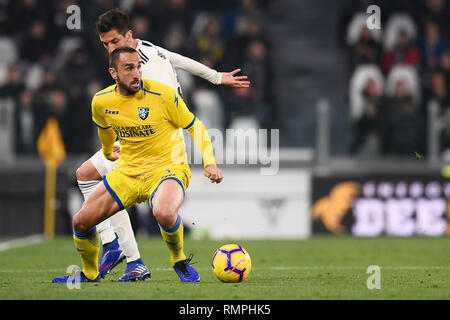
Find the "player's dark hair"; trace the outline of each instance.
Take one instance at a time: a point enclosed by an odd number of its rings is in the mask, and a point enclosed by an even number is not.
[[[98,34],[104,33],[116,29],[120,34],[125,35],[126,32],[131,29],[130,24],[129,16],[123,11],[119,9],[111,9],[99,16],[99,17],[96,23],[96,30]]]
[[[119,58],[121,53],[137,53],[137,51],[133,48],[125,46],[121,46],[123,47],[119,47],[113,50],[109,57],[109,67],[113,68],[117,70],[117,61]]]

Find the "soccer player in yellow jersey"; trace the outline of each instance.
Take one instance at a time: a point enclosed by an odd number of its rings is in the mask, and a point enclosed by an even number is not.
[[[142,77],[160,82],[170,86],[181,95],[182,90],[177,78],[176,69],[181,69],[193,75],[198,76],[216,85],[221,85],[238,88],[249,87],[250,83],[247,79],[247,76],[237,75],[240,69],[229,72],[219,72],[185,56],[167,50],[143,39],[134,38],[128,15],[124,11],[117,9],[112,9],[100,15],[96,23],[96,31],[102,44],[109,54],[119,47],[128,46],[137,50],[140,56],[142,65]],[[99,224],[96,228],[103,246],[99,260],[99,271],[102,278],[106,276],[113,268],[126,258],[127,267],[118,281],[127,281],[144,280],[151,277],[150,272],[141,258],[127,211],[124,209]],[[100,149],[81,165],[76,171],[77,182],[84,199],[88,198],[95,188],[102,180],[102,176],[111,171],[115,166],[115,162],[107,160]],[[119,140],[116,147],[119,151]]]
[[[186,129],[191,135],[197,147],[202,153],[204,165],[204,174],[211,182],[220,183],[223,178],[222,172],[216,165],[210,139],[203,124],[189,110],[182,99],[174,89],[159,82],[147,79],[141,79],[141,60],[136,50],[130,47],[119,47],[110,54],[110,74],[117,83],[95,94],[92,103],[92,114],[94,123],[98,126],[98,132],[104,154],[107,159],[114,161],[119,159],[115,168],[103,177],[103,182],[98,185],[73,219],[74,239],[76,247],[82,258],[83,269],[80,274],[79,281],[84,282],[100,281],[98,268],[99,239],[95,226],[115,213],[138,202],[149,201],[160,227],[162,235],[170,252],[170,259],[174,269],[183,282],[196,282],[200,280],[200,276],[190,264],[190,259],[185,256],[183,248],[183,225],[178,213],[191,177],[184,145],[179,128]],[[54,278],[53,282],[67,282],[70,276]],[[113,148],[117,136],[120,142],[120,159],[117,149]]]

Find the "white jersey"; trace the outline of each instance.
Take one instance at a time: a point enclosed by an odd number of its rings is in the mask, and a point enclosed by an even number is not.
[[[138,43],[136,50],[141,58],[142,68],[142,78],[154,80],[160,82],[169,86],[175,89],[180,94],[180,85],[177,78],[177,75],[171,63],[167,54],[164,54],[163,49],[156,46],[149,42],[136,39]]]
[[[173,88],[182,96],[181,86],[180,86],[175,69],[178,68],[182,69],[192,74],[203,78],[215,84],[221,84],[221,73],[218,72],[196,61],[165,49],[157,46],[148,41],[137,39],[136,40],[138,44],[135,49],[140,56],[142,64],[142,77],[145,78],[157,81],[170,86]]]

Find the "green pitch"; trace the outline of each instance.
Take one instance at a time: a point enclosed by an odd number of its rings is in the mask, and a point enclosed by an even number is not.
[[[81,284],[81,288],[69,290],[64,284],[51,284],[52,278],[66,274],[67,267],[71,265],[82,265],[79,256],[75,250],[71,237],[60,237],[54,240],[0,252],[0,299],[165,299],[169,300],[184,299],[262,299],[450,299],[450,238],[359,238],[331,237],[315,237],[305,240],[282,240],[246,241],[224,240],[218,241],[185,239],[186,254],[194,253],[194,266],[201,274],[201,282],[192,284],[181,283],[169,263],[168,252],[161,238],[137,238],[142,256],[152,273],[152,278],[144,282],[117,283],[125,268],[125,263],[121,263],[100,283]],[[215,278],[210,268],[211,258],[216,249],[226,243],[237,243],[244,246],[252,257],[253,268],[247,280],[238,284],[223,284]],[[368,290],[366,281],[371,275],[366,272],[369,265],[380,266],[380,289]]]

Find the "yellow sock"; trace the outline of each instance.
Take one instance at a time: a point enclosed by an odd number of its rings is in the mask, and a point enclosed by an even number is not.
[[[77,249],[82,259],[83,270],[82,270],[85,276],[93,281],[98,275],[98,258],[100,242],[98,234],[95,227],[90,232],[86,233],[81,233],[74,230],[73,238]]]
[[[187,259],[183,251],[183,224],[181,220],[180,216],[178,216],[177,221],[174,226],[170,228],[166,228],[160,225],[160,228],[162,236],[165,241],[170,253],[170,257],[172,265],[175,265],[176,262]]]

